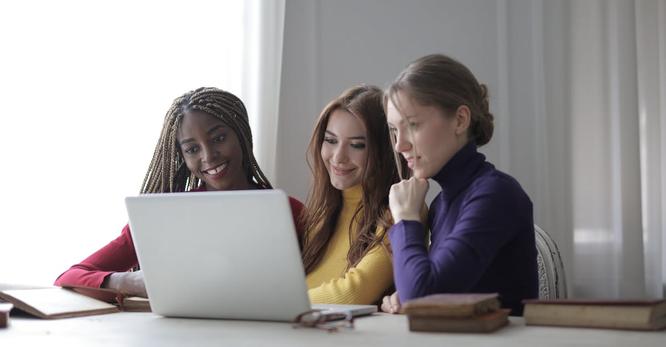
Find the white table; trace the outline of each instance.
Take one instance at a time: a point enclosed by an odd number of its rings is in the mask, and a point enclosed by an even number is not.
[[[360,346],[407,346],[411,347],[444,346],[506,346],[517,347],[524,346],[535,347],[558,346],[618,346],[627,347],[650,346],[666,347],[666,331],[654,332],[638,332],[614,330],[544,327],[525,326],[522,318],[511,318],[511,324],[495,333],[487,334],[440,333],[416,333],[408,331],[406,316],[380,314],[357,319],[355,329],[329,333],[323,330],[306,328],[294,329],[290,324],[282,323],[164,318],[150,313],[116,313],[105,315],[55,320],[43,320],[19,317],[12,317],[8,328],[0,329],[0,346],[91,346],[95,345],[110,346],[291,346],[333,346],[337,347]]]

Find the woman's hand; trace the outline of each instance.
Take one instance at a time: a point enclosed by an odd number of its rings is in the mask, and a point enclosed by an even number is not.
[[[139,271],[129,272],[121,272],[113,273],[108,276],[104,286],[108,288],[114,289],[124,294],[134,296],[147,297],[144,281],[143,273],[140,269]]]
[[[404,220],[420,221],[420,211],[423,205],[425,197],[429,187],[429,183],[427,179],[417,178],[413,177],[408,180],[404,180],[393,185],[390,190],[389,197],[389,207],[393,217],[394,223]]]
[[[382,302],[381,309],[384,312],[395,314],[400,312],[400,304],[397,292],[394,292],[392,295],[384,297]]]

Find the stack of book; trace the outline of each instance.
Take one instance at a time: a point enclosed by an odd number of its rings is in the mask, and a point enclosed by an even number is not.
[[[490,294],[435,294],[406,302],[403,306],[403,311],[408,317],[410,331],[447,332],[492,332],[508,324],[508,315],[510,310],[500,308],[500,302],[496,293]]]
[[[13,306],[12,304],[8,303],[0,302],[0,328],[2,328],[7,327],[9,320],[9,314]]]
[[[620,329],[641,330],[660,330],[666,328],[666,300],[598,300],[576,299],[560,299],[558,300],[525,300],[524,318],[527,325],[565,326],[578,327]]]

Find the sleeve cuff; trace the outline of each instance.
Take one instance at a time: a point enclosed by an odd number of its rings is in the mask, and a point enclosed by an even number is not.
[[[425,229],[422,223],[418,221],[407,220],[403,220],[392,226],[389,232],[389,238],[393,249],[401,248],[413,245],[423,245],[425,238]]]

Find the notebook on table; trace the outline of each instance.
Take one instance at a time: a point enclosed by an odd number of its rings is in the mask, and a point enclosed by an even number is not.
[[[169,317],[181,317],[280,321],[291,322],[302,313],[313,309],[309,301],[298,241],[287,195],[279,190],[245,190],[241,191],[150,194],[125,198],[131,231],[153,313]],[[353,305],[335,306],[317,305],[315,309],[344,311],[354,315],[371,314],[378,309],[373,305]]]

